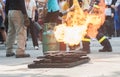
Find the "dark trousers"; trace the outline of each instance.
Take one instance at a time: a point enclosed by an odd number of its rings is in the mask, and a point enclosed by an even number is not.
[[[4,41],[3,40],[1,33],[0,34],[0,41]]]
[[[105,35],[107,35],[108,37],[112,37],[110,36],[114,35],[114,30],[115,32],[114,27],[114,19],[110,16],[106,16],[106,19],[104,23],[102,28],[105,29],[103,31]]]
[[[32,20],[31,19],[30,17],[30,25],[27,30],[27,33],[28,35],[30,31],[30,33],[32,38],[33,46],[38,46],[38,40],[36,32],[35,27]]]

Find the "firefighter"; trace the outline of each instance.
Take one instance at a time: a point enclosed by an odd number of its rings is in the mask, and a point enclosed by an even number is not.
[[[98,34],[97,32],[96,38],[98,41],[103,47],[103,48],[98,51],[100,52],[112,52],[112,48],[110,43],[108,39],[107,40],[107,36],[106,38],[105,35],[101,32],[101,28],[99,29],[98,30]],[[83,48],[81,50],[86,53],[90,53],[90,43],[91,39],[89,35],[89,31],[91,31],[91,25],[94,25],[90,23],[89,25],[88,23],[88,28],[87,33],[83,40],[82,39],[82,44]],[[96,4],[93,8],[94,8],[96,9],[91,12],[94,13],[98,13],[97,8],[99,11],[98,7],[99,8]],[[86,11],[86,10],[85,9],[85,11]]]

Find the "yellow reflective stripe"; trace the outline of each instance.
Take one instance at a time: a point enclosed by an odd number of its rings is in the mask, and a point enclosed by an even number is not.
[[[90,42],[90,39],[84,38],[83,37],[82,41],[86,41]]]
[[[106,38],[104,35],[99,41],[99,43],[103,42]]]

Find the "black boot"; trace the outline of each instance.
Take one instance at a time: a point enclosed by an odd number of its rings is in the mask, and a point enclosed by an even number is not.
[[[100,44],[105,47],[102,48],[104,49],[100,49],[99,52],[112,52],[112,48],[110,43],[108,39],[106,39]]]
[[[83,48],[79,50],[81,50],[81,51],[86,53],[90,53],[90,38],[87,36],[86,35],[84,39],[86,39],[82,41],[82,44]]]
[[[101,33],[98,33],[97,38],[100,43],[103,47],[103,49],[100,49],[99,52],[112,52],[112,48],[110,43],[108,39]]]

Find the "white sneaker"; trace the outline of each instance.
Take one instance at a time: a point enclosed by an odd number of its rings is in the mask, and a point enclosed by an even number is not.
[[[17,45],[17,41],[15,39],[14,45]]]
[[[40,48],[37,46],[35,46],[34,49],[37,50]]]

